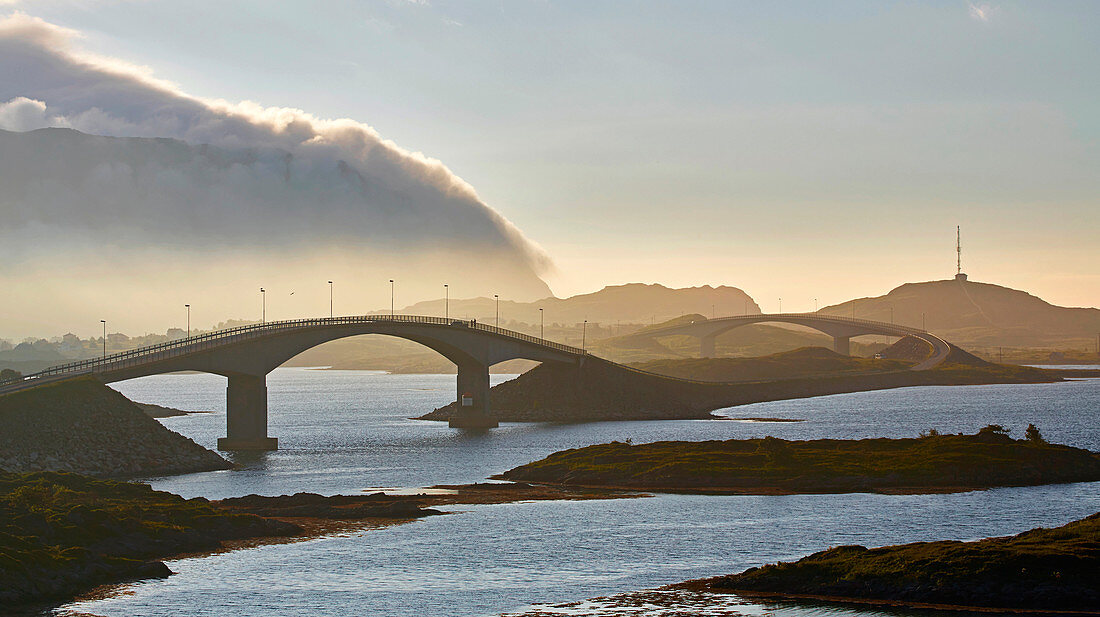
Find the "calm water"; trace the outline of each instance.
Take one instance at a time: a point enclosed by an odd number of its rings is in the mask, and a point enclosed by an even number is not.
[[[362,533],[169,562],[174,577],[128,586],[123,595],[64,608],[102,615],[491,615],[529,611],[548,614],[636,615],[615,598],[558,608],[545,606],[646,589],[691,578],[727,573],[779,559],[788,560],[831,545],[854,543],[876,545],[932,539],[966,539],[1014,533],[1036,526],[1055,526],[1100,510],[1100,483],[1002,489],[949,495],[667,496],[632,500],[528,503],[451,508],[455,514]],[[154,487],[189,496],[225,497],[251,493],[282,494],[304,491],[353,494],[375,487],[412,487],[476,481],[557,450],[613,440],[716,439],[770,435],[784,438],[910,436],[934,426],[943,432],[972,431],[991,422],[1006,425],[1018,434],[1033,421],[1050,440],[1100,450],[1100,379],[1058,384],[912,388],[751,405],[725,410],[724,415],[804,419],[796,423],[756,423],[727,420],[603,423],[583,425],[508,424],[485,434],[469,434],[435,423],[407,419],[449,402],[454,395],[454,376],[384,374],[285,368],[269,375],[271,434],[280,438],[280,451],[239,457],[240,470],[150,479]],[[133,400],[213,413],[165,419],[163,424],[211,448],[224,432],[224,378],[206,375],[164,375],[114,384]],[[679,598],[663,614],[873,615],[871,611],[744,604],[737,599]]]

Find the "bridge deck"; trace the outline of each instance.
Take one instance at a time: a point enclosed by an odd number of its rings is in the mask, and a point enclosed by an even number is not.
[[[308,329],[371,324],[401,324],[464,328],[579,357],[588,355],[583,349],[470,320],[451,319],[440,317],[408,315],[366,315],[277,321],[231,328],[115,353],[100,357],[58,365],[23,377],[0,382],[0,393],[11,392],[58,380],[91,373],[102,373],[161,361],[219,348],[244,341]]]
[[[891,323],[817,313],[783,313],[769,314],[761,313],[753,315],[741,315],[699,320],[636,333],[634,336],[649,338],[653,337],[677,335],[701,336],[698,331],[716,329],[720,331],[723,325],[728,325],[732,328],[741,325],[772,322],[788,323],[816,328],[817,326],[838,327],[856,332],[853,336],[868,335],[895,336],[899,337],[910,336],[923,340],[931,346],[932,352],[930,357],[913,366],[911,370],[926,370],[941,364],[950,353],[951,346],[947,341],[922,329]]]

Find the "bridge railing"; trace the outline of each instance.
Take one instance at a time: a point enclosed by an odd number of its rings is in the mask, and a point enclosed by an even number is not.
[[[442,317],[390,314],[375,314],[371,315],[288,320],[240,326],[119,352],[100,357],[61,364],[23,377],[0,381],[0,388],[32,380],[38,380],[55,376],[81,374],[107,368],[114,370],[203,351],[236,340],[246,340],[285,330],[382,322],[388,322],[465,327],[575,355],[582,355],[586,353],[583,349],[505,329],[476,322]]]

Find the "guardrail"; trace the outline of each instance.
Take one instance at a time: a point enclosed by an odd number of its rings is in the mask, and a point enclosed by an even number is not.
[[[236,327],[115,353],[97,358],[72,362],[56,366],[19,378],[0,381],[0,389],[14,385],[62,375],[68,376],[86,373],[106,368],[113,370],[186,355],[234,343],[292,330],[323,327],[377,323],[393,323],[463,327],[579,356],[588,355],[583,349],[470,320],[463,320],[428,316],[379,314],[373,315],[288,320]]]

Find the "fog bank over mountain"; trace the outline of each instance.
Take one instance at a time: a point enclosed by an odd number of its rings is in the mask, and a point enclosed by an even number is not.
[[[233,308],[265,286],[286,294],[332,279],[341,281],[344,301],[365,307],[388,302],[388,278],[399,279],[404,299],[432,297],[443,282],[460,280],[468,292],[534,299],[551,293],[539,275],[551,267],[547,256],[503,216],[480,200],[473,188],[438,161],[397,146],[366,125],[352,120],[322,120],[300,110],[198,99],[121,61],[83,55],[72,46],[78,34],[20,13],[0,19],[0,208],[1,284],[11,291],[2,310],[13,315],[39,314],[6,324],[15,331],[37,324],[85,320],[124,303],[142,303],[146,317],[135,317],[132,327],[153,329],[161,311],[201,296],[220,318],[243,316]],[[284,317],[301,316],[287,308]],[[320,314],[312,305],[304,314]]]
[[[759,305],[740,288],[725,285],[682,288],[671,288],[658,284],[632,283],[608,286],[598,291],[564,298],[549,297],[530,302],[519,302],[503,297],[499,305],[501,321],[517,321],[529,324],[538,324],[544,317],[547,324],[554,323],[571,326],[586,320],[591,323],[601,323],[606,326],[621,323],[646,324],[695,313],[707,316],[725,316],[761,313]],[[449,306],[451,316],[475,318],[485,321],[495,320],[497,305],[492,297],[451,299]],[[445,309],[443,299],[417,303],[399,310],[404,313],[434,315],[443,313]]]

